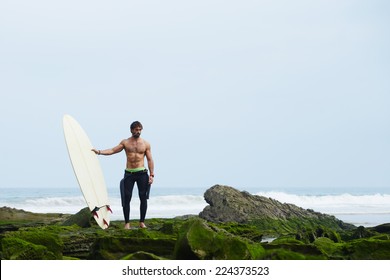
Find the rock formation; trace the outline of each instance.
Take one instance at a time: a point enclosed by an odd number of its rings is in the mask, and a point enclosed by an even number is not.
[[[293,221],[299,228],[299,224],[307,222],[313,226],[317,225],[319,226],[323,225],[335,229],[345,229],[355,227],[339,220],[332,216],[316,212],[312,210],[307,210],[292,204],[282,203],[274,199],[256,195],[252,195],[245,191],[241,192],[229,186],[216,185],[205,191],[204,198],[208,204],[199,215],[203,219],[214,222],[260,223],[266,221],[268,225],[273,221],[286,224],[291,227]]]

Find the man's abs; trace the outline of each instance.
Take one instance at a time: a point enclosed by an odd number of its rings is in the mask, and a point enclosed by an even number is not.
[[[127,154],[126,152],[127,157],[127,161],[126,168],[129,169],[133,169],[141,167],[144,167],[144,155],[145,154],[128,152]]]

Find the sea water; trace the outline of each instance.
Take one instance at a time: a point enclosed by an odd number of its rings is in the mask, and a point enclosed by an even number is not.
[[[252,194],[273,198],[283,203],[291,203],[303,208],[332,215],[345,222],[368,227],[390,222],[390,189],[385,188],[279,188],[236,188],[242,191],[247,191]],[[0,188],[0,207],[4,206],[39,213],[56,213],[73,214],[87,206],[79,188]],[[147,218],[171,218],[183,215],[197,215],[208,205],[202,196],[208,188],[179,188],[153,187],[148,202]],[[111,220],[123,220],[119,188],[108,189],[110,205],[113,212]],[[137,190],[135,185],[131,205],[130,219],[139,219],[139,202]]]

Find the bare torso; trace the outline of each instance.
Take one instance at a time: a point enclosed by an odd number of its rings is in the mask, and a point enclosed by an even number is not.
[[[122,140],[119,145],[115,146],[114,148],[103,150],[92,149],[93,152],[100,155],[110,155],[118,153],[125,149],[126,157],[126,169],[133,169],[138,168],[145,167],[145,157],[147,158],[150,175],[150,184],[152,184],[154,175],[154,162],[152,157],[151,148],[150,144],[145,140],[139,137],[131,137],[127,139]]]
[[[144,167],[144,159],[150,149],[150,146],[148,142],[141,138],[135,138],[131,137],[131,138],[126,139],[121,142],[125,151],[127,160],[126,167],[126,168],[131,169],[142,167]]]

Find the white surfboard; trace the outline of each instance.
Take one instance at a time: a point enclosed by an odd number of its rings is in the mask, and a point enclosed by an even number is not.
[[[75,119],[68,115],[63,116],[63,127],[68,151],[75,175],[87,204],[98,225],[103,229],[108,228],[110,221],[110,212],[112,212],[109,205],[107,190],[103,174],[96,154],[91,150],[93,147],[87,135],[80,125]]]

